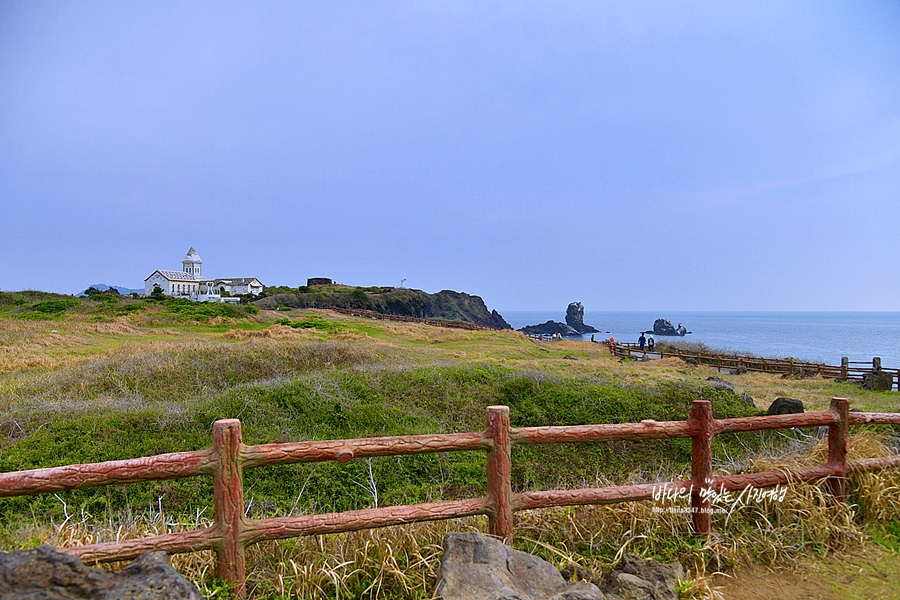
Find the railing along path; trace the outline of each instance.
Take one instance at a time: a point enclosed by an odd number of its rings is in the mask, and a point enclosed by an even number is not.
[[[670,346],[662,347],[658,344],[651,352],[647,346],[642,350],[638,343],[605,341],[612,354],[621,358],[631,358],[636,356],[657,355],[661,358],[672,357],[683,359],[694,359],[697,363],[715,367],[718,371],[739,369],[777,374],[806,376],[819,375],[824,378],[845,381],[862,381],[866,375],[875,371],[890,374],[895,386],[900,390],[900,368],[882,368],[880,357],[876,357],[871,361],[850,361],[845,357],[840,366],[790,359],[765,358],[761,357],[684,351]]]
[[[855,424],[900,424],[900,413],[850,413],[848,399],[834,398],[828,411],[715,420],[709,400],[694,401],[689,420],[664,422],[645,420],[637,423],[511,428],[507,406],[489,406],[486,413],[487,428],[481,432],[298,442],[247,446],[242,443],[241,424],[236,418],[214,422],[210,449],[106,462],[0,473],[0,497],[16,496],[205,475],[213,476],[214,524],[206,529],[62,549],[91,563],[133,559],[142,552],[160,550],[175,553],[214,549],[219,577],[234,584],[239,597],[245,595],[245,547],[255,543],[298,536],[342,532],[409,523],[488,515],[490,533],[510,544],[514,534],[513,512],[539,508],[649,500],[660,485],[691,496],[693,530],[700,536],[711,532],[711,500],[699,491],[707,487],[738,492],[749,485],[759,488],[826,477],[837,500],[845,498],[845,475],[850,472],[900,466],[900,456],[847,461],[848,427]],[[472,450],[486,450],[487,491],[486,497],[291,517],[252,519],[245,517],[242,474],[245,469],[281,464],[335,460],[343,463],[355,458]],[[692,475],[690,480],[636,485],[513,493],[511,485],[511,448],[513,444],[547,444],[666,438],[692,438]],[[713,476],[711,440],[717,434],[828,425],[829,454],[826,464],[779,471]]]

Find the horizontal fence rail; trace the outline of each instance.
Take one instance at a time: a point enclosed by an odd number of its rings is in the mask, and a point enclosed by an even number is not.
[[[651,500],[660,486],[691,497],[692,528],[697,535],[708,535],[711,530],[711,500],[699,492],[705,487],[733,491],[825,478],[838,501],[845,498],[845,477],[850,472],[900,467],[900,456],[847,461],[849,426],[864,424],[900,424],[899,413],[850,413],[848,399],[834,398],[828,411],[714,420],[710,401],[694,401],[689,420],[661,422],[649,419],[637,423],[511,428],[508,406],[491,406],[486,409],[486,429],[481,432],[243,445],[240,420],[227,419],[214,422],[211,449],[107,462],[0,473],[0,496],[15,496],[212,474],[214,493],[214,525],[204,529],[62,549],[91,563],[133,559],[149,549],[178,553],[212,549],[216,552],[217,576],[234,584],[239,597],[246,594],[244,553],[247,546],[265,541],[487,514],[491,534],[511,544],[514,532],[513,515],[515,511],[553,507]],[[281,464],[333,460],[342,462],[365,457],[473,450],[486,450],[487,492],[483,498],[457,500],[291,517],[252,519],[246,518],[242,476],[245,469]],[[511,448],[513,444],[551,444],[690,437],[692,441],[691,480],[568,490],[553,490],[513,493],[511,485]],[[826,464],[777,471],[713,476],[711,442],[715,435],[759,430],[827,426],[829,450]]]
[[[611,353],[620,358],[629,358],[658,355],[660,359],[674,356],[683,360],[692,359],[699,364],[712,366],[721,372],[725,370],[731,371],[743,369],[749,371],[763,372],[793,376],[813,376],[818,375],[824,378],[837,380],[862,382],[867,375],[875,371],[889,374],[893,382],[893,386],[900,390],[900,368],[882,368],[880,358],[875,357],[872,361],[855,361],[843,360],[840,366],[789,359],[765,358],[749,356],[684,351],[670,346],[661,347],[658,343],[651,352],[648,345],[641,349],[640,344],[627,342],[612,342],[606,341]]]

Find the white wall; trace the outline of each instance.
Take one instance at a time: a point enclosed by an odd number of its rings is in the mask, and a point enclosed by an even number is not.
[[[154,288],[158,284],[165,294],[170,295],[172,290],[171,289],[170,282],[158,273],[154,273],[151,277],[145,280],[145,294],[150,295]]]

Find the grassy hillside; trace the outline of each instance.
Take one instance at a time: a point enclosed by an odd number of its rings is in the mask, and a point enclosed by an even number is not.
[[[266,297],[254,303],[261,308],[272,310],[287,308],[328,308],[333,307],[371,310],[380,313],[430,319],[459,320],[497,329],[510,329],[509,325],[496,310],[489,311],[481,297],[460,292],[445,290],[433,294],[414,289],[386,287],[354,287],[335,284],[293,288],[282,287],[265,289]]]
[[[792,380],[765,374],[729,375],[738,392],[749,391],[757,406],[748,406],[736,393],[709,387],[710,368],[689,366],[676,359],[648,362],[615,361],[601,345],[581,342],[539,343],[511,331],[474,332],[350,317],[320,310],[256,311],[223,305],[185,306],[178,301],[155,302],[118,297],[82,299],[26,292],[0,295],[0,472],[209,447],[212,422],[221,418],[241,418],[245,443],[482,430],[486,405],[509,404],[513,426],[685,419],[694,398],[711,399],[716,417],[755,415],[777,396],[799,397],[811,408],[824,409],[833,395],[851,397],[855,408],[898,411],[897,393],[865,392],[849,384],[818,379]],[[474,452],[253,469],[244,475],[248,513],[255,517],[328,511],[473,496],[484,494],[484,453]],[[149,527],[187,528],[210,517],[211,481],[198,478],[0,500],[0,544],[6,548],[110,537],[121,523],[135,536]],[[650,481],[683,473],[689,460],[690,440],[657,441],[514,448],[513,482],[517,490],[583,486],[603,482]],[[345,596],[360,595],[379,576],[370,545],[405,539],[400,568],[422,579],[414,585],[398,575],[384,591],[386,597],[425,597],[434,575],[434,549],[426,551],[448,527],[482,527],[477,520],[408,528],[404,534],[367,533],[323,538],[333,554],[360,552],[359,574],[347,577]],[[523,547],[559,561],[561,548],[578,560],[611,562],[624,542],[624,528],[595,541],[571,518],[575,515],[594,529],[611,527],[610,515],[621,520],[624,508],[599,507],[520,515]],[[332,565],[303,540],[263,545],[253,551],[255,589],[261,597],[279,597],[274,572],[289,578],[290,561],[305,557],[322,573]],[[808,433],[771,433],[716,437],[714,449],[718,466],[746,466],[759,452],[788,451],[810,439]],[[658,520],[635,503],[642,524],[673,528],[668,536],[652,529],[634,547],[660,556],[702,562],[721,553],[689,538],[681,521]],[[295,574],[289,587],[299,597],[334,596],[333,578],[324,577],[317,594],[312,573],[305,580]],[[175,561],[211,590],[217,585],[202,571],[210,556],[202,554]],[[849,529],[819,535],[817,545],[853,537]],[[755,532],[752,514],[728,525]],[[822,507],[824,518],[859,518]],[[800,546],[812,534],[796,533]],[[227,308],[239,312],[206,314]],[[876,518],[896,519],[889,511]]]

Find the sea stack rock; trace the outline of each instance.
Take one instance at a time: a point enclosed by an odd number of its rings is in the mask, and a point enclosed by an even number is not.
[[[581,334],[570,326],[564,323],[550,320],[542,324],[527,326],[517,330],[528,335],[548,335],[559,334],[565,336],[576,336]]]
[[[683,336],[688,333],[685,327],[680,322],[677,328],[673,326],[671,322],[665,319],[655,319],[652,334],[660,336]]]
[[[584,314],[584,308],[581,302],[573,302],[568,305],[566,313],[566,324],[580,334],[595,333],[600,333],[600,331],[591,326],[585,324],[583,320]]]

